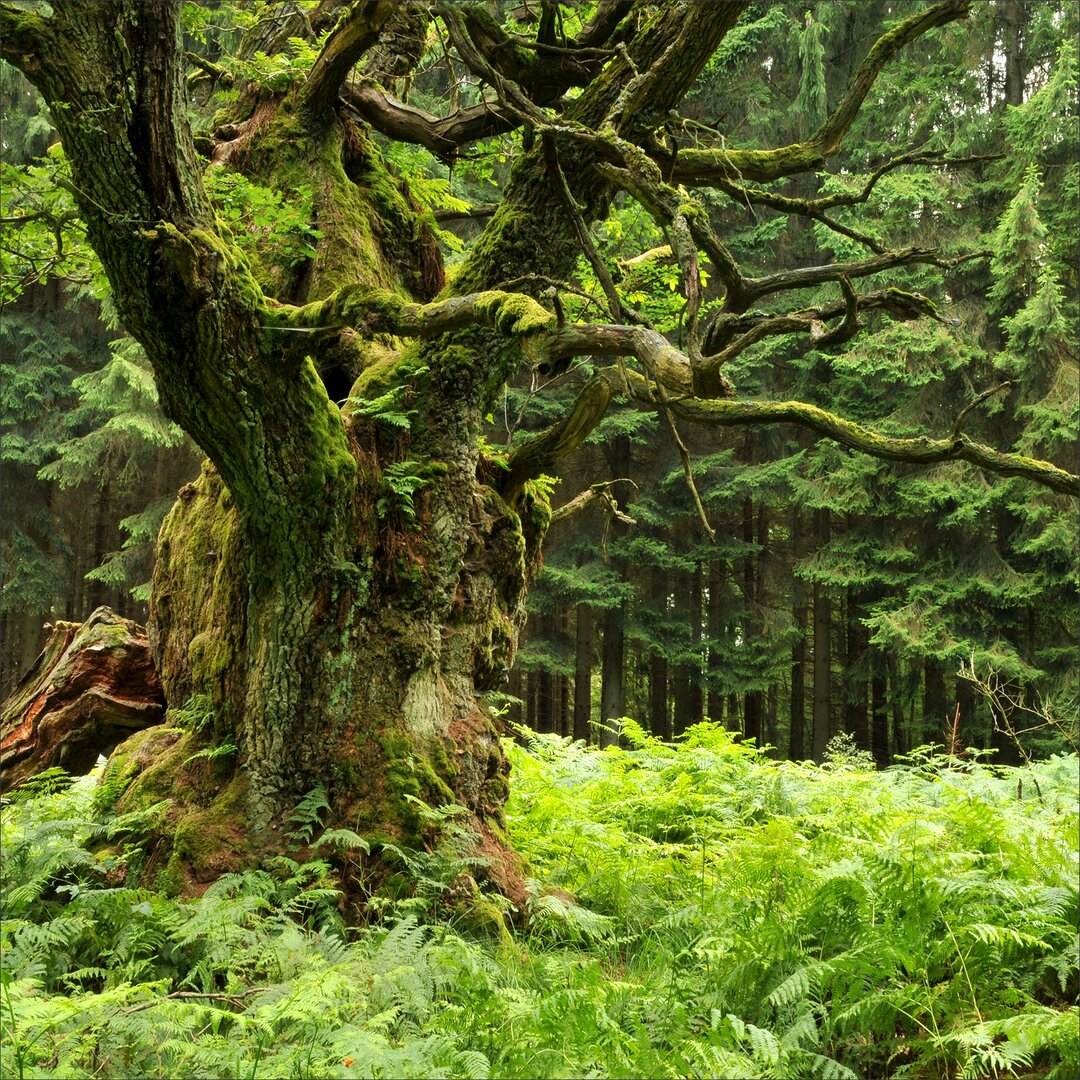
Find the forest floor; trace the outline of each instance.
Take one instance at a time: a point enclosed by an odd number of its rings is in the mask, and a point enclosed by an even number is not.
[[[856,753],[836,753],[825,766],[776,762],[712,725],[698,726],[673,748],[628,725],[625,749],[600,752],[539,735],[509,746],[514,768],[509,816],[512,839],[531,867],[531,898],[514,931],[478,934],[452,902],[463,875],[479,870],[459,829],[436,851],[398,853],[416,887],[411,896],[372,898],[372,924],[353,930],[342,923],[334,866],[360,856],[355,833],[320,833],[317,799],[297,822],[297,856],[220,880],[195,901],[130,886],[149,818],[110,812],[116,797],[90,777],[70,784],[54,772],[21,789],[3,805],[2,1076],[26,1077],[945,1077],[1078,1075],[1078,761],[1072,754],[1014,770],[922,751],[881,773]]]

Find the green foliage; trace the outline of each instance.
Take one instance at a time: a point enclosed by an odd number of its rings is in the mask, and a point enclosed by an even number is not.
[[[331,808],[323,785],[318,785],[305,795],[290,814],[288,819],[298,827],[286,835],[299,845],[310,843],[317,829],[321,829],[323,812]]]
[[[410,407],[416,392],[415,383],[411,381],[393,386],[386,392],[372,399],[350,397],[347,402],[355,412],[397,429],[408,430],[416,411]],[[407,374],[412,379],[419,379],[428,374],[429,368],[425,365],[409,366]]]
[[[804,120],[807,133],[825,121],[827,109],[824,64],[825,47],[823,43],[829,28],[817,17],[808,10],[805,15],[804,27],[799,37],[800,81],[799,93],[793,106]]]
[[[376,504],[376,512],[381,519],[398,512],[409,524],[415,523],[417,514],[415,496],[431,483],[435,477],[443,474],[446,468],[444,464],[407,459],[403,461],[390,463],[383,469]]]
[[[210,169],[205,174],[205,184],[219,214],[229,227],[241,248],[256,264],[270,263],[287,270],[315,256],[315,244],[323,234],[311,224],[313,197],[310,187],[300,185],[286,193],[259,185],[239,173],[223,169]]]
[[[260,870],[220,878],[197,900],[170,899],[123,883],[142,857],[138,838],[150,814],[98,818],[92,781],[43,774],[2,806],[2,1074],[15,1077],[153,1076],[776,1077],[1076,1075],[1077,759],[1063,756],[1023,769],[995,769],[922,749],[904,765],[878,774],[838,743],[827,767],[773,763],[714,724],[695,727],[678,746],[665,745],[626,721],[627,750],[590,751],[549,736],[528,735],[528,747],[507,744],[516,772],[508,816],[512,839],[533,864],[526,924],[512,940],[480,941],[448,918],[456,887],[477,864],[455,807],[418,808],[447,838],[435,851],[396,850],[416,889],[408,899],[372,898],[383,917],[346,937],[337,910],[339,893],[328,861],[279,858]],[[293,814],[306,843],[319,831],[327,795],[313,790]],[[315,842],[344,852],[366,847],[348,830],[332,830]]]

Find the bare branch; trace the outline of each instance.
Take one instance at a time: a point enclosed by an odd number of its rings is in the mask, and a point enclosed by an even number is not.
[[[484,103],[456,111],[445,117],[439,117],[419,108],[400,102],[371,82],[347,84],[341,88],[340,97],[350,111],[385,135],[396,140],[422,145],[441,159],[452,160],[462,146],[493,135],[512,130],[521,124],[519,117],[495,103]]]
[[[744,297],[747,305],[755,302],[768,295],[819,285],[826,282],[838,282],[843,278],[851,279],[869,276],[896,267],[920,263],[941,266],[949,265],[949,261],[942,258],[938,250],[913,247],[897,251],[888,251],[867,259],[853,262],[835,263],[814,267],[804,267],[746,280]]]
[[[660,411],[666,422],[679,452],[684,472],[684,477],[700,521],[711,541],[715,542],[716,534],[707,517],[693,474],[690,453],[678,430],[671,412],[670,403],[662,384],[658,382],[656,386],[657,400],[660,407]]]
[[[615,320],[621,320],[623,307],[610,273],[593,244],[579,208],[574,199],[558,160],[558,153],[553,134],[546,129],[541,135],[546,164],[561,198],[565,210],[572,223],[580,245],[600,283],[606,296],[611,317]]]
[[[963,423],[969,413],[984,401],[1004,391],[1011,390],[1013,383],[1007,380],[1002,383],[983,392],[962,408],[956,418],[953,429],[953,438],[958,440],[961,436],[961,431]]]
[[[608,516],[628,525],[638,524],[635,518],[621,510],[610,492],[610,488],[617,483],[629,483],[636,488],[636,484],[628,478],[620,478],[595,484],[554,511],[551,517],[551,524],[566,520],[580,512],[594,502],[600,502]]]

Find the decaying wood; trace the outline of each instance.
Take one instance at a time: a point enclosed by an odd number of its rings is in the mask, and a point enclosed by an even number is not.
[[[41,654],[4,703],[0,715],[0,792],[9,790],[32,775],[55,765],[77,774],[90,770],[97,757],[133,732],[162,721],[166,706],[160,681],[151,659],[146,629],[102,606],[83,623],[57,622]]]

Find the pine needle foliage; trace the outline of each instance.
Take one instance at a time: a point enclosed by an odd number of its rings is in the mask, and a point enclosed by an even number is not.
[[[1077,1075],[1077,758],[1060,756],[1017,770],[923,749],[886,772],[874,772],[860,752],[837,742],[824,765],[779,763],[715,725],[697,725],[676,745],[661,743],[627,719],[623,747],[600,752],[547,735],[508,746],[515,769],[508,824],[535,877],[519,930],[497,941],[472,937],[441,903],[454,876],[469,872],[469,858],[454,852],[400,852],[403,862],[430,883],[422,903],[384,898],[377,921],[354,932],[343,927],[331,862],[281,858],[259,870],[222,877],[197,900],[174,899],[130,885],[148,814],[113,815],[90,779],[45,774],[3,804],[1,1074],[13,1077],[631,1077],[1071,1077]],[[297,808],[295,822],[310,850],[367,847],[363,837],[320,832],[328,793],[314,790]]]

